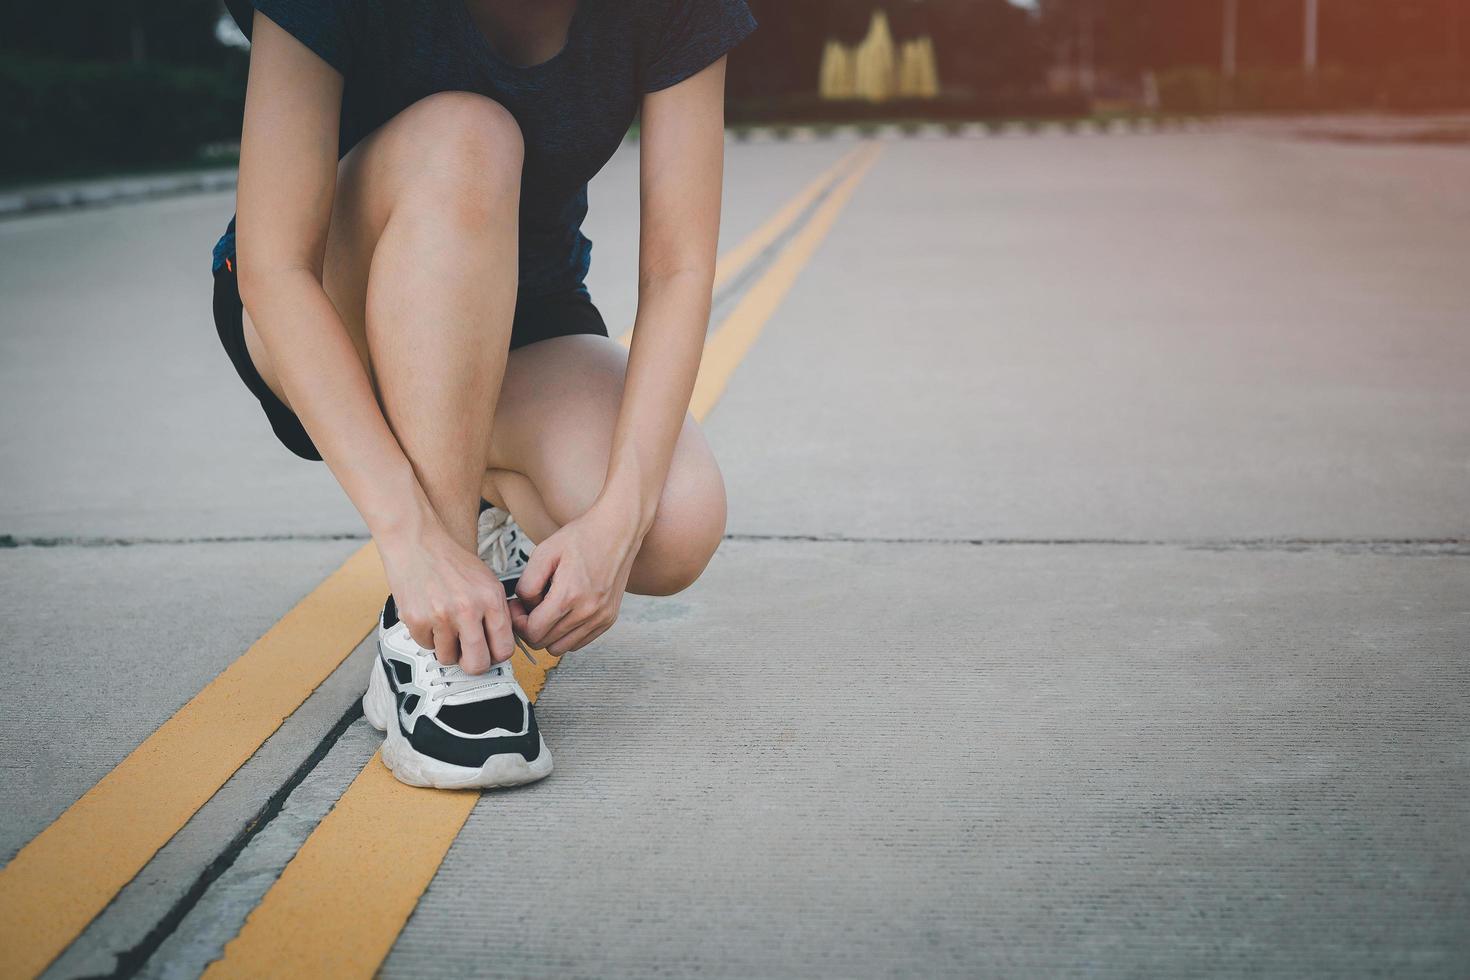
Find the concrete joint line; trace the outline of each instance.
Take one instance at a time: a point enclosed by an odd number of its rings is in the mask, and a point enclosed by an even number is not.
[[[1354,553],[1369,551],[1435,555],[1470,552],[1470,537],[1406,537],[1402,538],[1354,537],[1328,538],[1254,537],[1148,538],[1068,537],[996,537],[866,536],[764,533],[726,533],[726,541],[774,541],[796,543],[870,543],[994,547],[1017,546],[1088,546],[1167,547],[1214,550],[1281,550],[1346,549]],[[20,537],[0,534],[0,550],[32,548],[99,548],[217,544],[368,541],[370,536],[359,531],[295,534],[185,537]]]
[[[320,533],[243,535],[225,536],[162,537],[146,536],[133,537],[119,536],[30,536],[0,535],[0,550],[31,548],[109,548],[160,545],[179,545],[306,542],[315,543],[338,541],[368,541],[370,536],[362,532],[326,532]]]
[[[1308,551],[1329,550],[1346,554],[1383,554],[1432,557],[1470,555],[1470,538],[1273,538],[1105,538],[989,537],[967,538],[911,536],[872,536],[730,533],[723,538],[728,541],[830,544],[883,544],[959,547],[1090,547],[1169,548],[1216,551]]]

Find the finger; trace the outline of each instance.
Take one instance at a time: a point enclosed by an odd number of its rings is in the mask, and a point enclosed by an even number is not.
[[[436,628],[433,633],[433,648],[438,662],[445,666],[452,666],[458,661],[459,653],[456,633],[448,626]]]
[[[518,629],[520,624],[529,616],[529,611],[524,602],[519,597],[513,596],[507,600],[507,609],[513,626]]]
[[[558,655],[569,649],[567,642],[570,638],[579,634],[595,625],[596,610],[589,612],[574,605],[572,610],[547,631],[544,641],[545,649]]]
[[[482,674],[491,667],[491,652],[488,645],[483,619],[467,619],[462,622],[459,628],[458,635],[460,650],[460,666],[467,674]]]
[[[515,593],[529,607],[533,608],[539,604],[547,594],[554,573],[559,561],[559,555],[557,549],[545,546],[552,542],[548,541],[534,550],[530,559],[518,582]]]
[[[529,613],[519,599],[512,599],[508,604],[508,609],[513,630],[515,634],[529,641],[527,636]]]
[[[565,590],[553,585],[544,601],[531,612],[527,620],[526,638],[539,646],[546,647],[575,623],[563,621],[571,614],[569,598]]]
[[[487,615],[481,624],[489,643],[489,656],[495,664],[506,662],[514,655],[515,644],[510,616],[503,613],[499,615]]]
[[[595,620],[570,631],[567,635],[548,646],[547,652],[559,657],[567,653],[582,649],[606,628],[599,622]]]
[[[413,640],[421,649],[428,650],[434,649],[434,635],[432,627],[408,625],[409,634]]]
[[[572,614],[567,612],[557,619],[547,623],[545,628],[539,630],[529,619],[526,628],[520,635],[528,642],[534,646],[542,649],[546,649],[569,628],[574,625],[567,620]]]

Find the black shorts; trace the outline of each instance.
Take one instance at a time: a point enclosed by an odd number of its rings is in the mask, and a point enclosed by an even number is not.
[[[278,439],[295,454],[305,459],[318,461],[322,458],[298,417],[266,385],[249,356],[244,337],[243,310],[235,273],[228,265],[215,272],[213,312],[219,338],[239,377],[260,403]],[[606,325],[584,285],[575,289],[544,296],[518,297],[514,313],[510,345],[511,350],[554,337],[585,334],[608,336]]]

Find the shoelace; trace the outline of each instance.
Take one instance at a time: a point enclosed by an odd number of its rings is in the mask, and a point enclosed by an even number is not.
[[[522,532],[507,510],[497,507],[491,507],[478,514],[478,556],[498,575],[504,574],[512,567],[514,555],[519,545]]]
[[[509,668],[508,663],[502,663],[491,668],[488,672],[478,675],[469,675],[457,666],[436,665],[431,669],[427,682],[431,699],[439,701],[453,694],[467,693],[502,684],[507,681],[506,673]]]
[[[446,667],[435,661],[428,680],[431,698],[437,702],[453,694],[462,694],[509,682],[516,682],[511,662],[508,660],[494,666],[484,674],[472,675],[466,673],[456,665]],[[514,636],[516,646],[533,665],[540,666],[527,644],[518,636]],[[426,657],[433,658],[433,651],[425,650]]]

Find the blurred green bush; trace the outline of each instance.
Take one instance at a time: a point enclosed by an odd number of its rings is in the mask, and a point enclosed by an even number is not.
[[[215,69],[143,64],[71,62],[4,54],[0,62],[0,178],[39,178],[138,166],[180,164],[194,159],[203,145],[239,139],[245,89],[243,72],[226,68]]]

